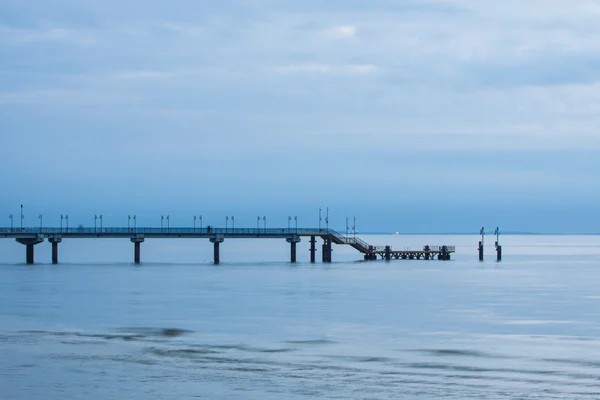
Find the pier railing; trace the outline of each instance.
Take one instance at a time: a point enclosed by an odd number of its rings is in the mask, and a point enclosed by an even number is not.
[[[209,226],[200,228],[176,227],[80,227],[14,227],[12,228],[8,227],[0,228],[0,234],[71,234],[75,235],[80,234],[89,235],[100,234],[120,234],[124,235],[133,234],[174,235],[211,235],[215,234],[240,235],[281,235],[324,236],[329,234],[340,236],[338,233],[330,229],[308,228],[249,228],[215,227]]]

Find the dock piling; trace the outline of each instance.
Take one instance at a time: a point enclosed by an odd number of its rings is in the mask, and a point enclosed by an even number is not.
[[[16,240],[17,242],[26,246],[26,263],[30,265],[34,265],[34,246],[44,241],[43,237],[39,237],[33,238],[17,238]]]
[[[495,233],[497,237],[496,238],[495,246],[497,254],[497,262],[501,262],[502,260],[502,247],[503,246],[499,245],[499,227],[497,227]]]
[[[315,236],[311,236],[310,244],[310,261],[311,263],[315,263],[316,255],[316,238]]]
[[[48,239],[52,246],[52,264],[58,264],[58,244],[62,242],[62,237],[58,236],[53,236],[55,237],[51,237]]]
[[[209,239],[212,244],[213,242],[214,248],[214,264],[216,265],[220,264],[220,245],[224,240],[225,239],[221,236],[217,236]]]
[[[145,240],[143,236],[138,236],[130,238],[131,242],[134,243],[134,263],[136,264],[140,264],[141,262],[141,245],[144,241]]]
[[[286,242],[290,243],[290,262],[292,263],[296,263],[296,251],[297,245],[301,240],[299,236],[294,235],[294,236],[290,238],[286,238]]]

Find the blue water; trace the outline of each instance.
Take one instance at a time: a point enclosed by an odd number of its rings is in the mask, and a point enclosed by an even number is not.
[[[258,399],[352,398],[363,399],[596,399],[600,397],[600,236],[503,236],[504,262],[496,264],[491,238],[486,248],[486,262],[478,263],[476,236],[362,236],[370,243],[402,249],[442,244],[457,245],[453,261],[360,261],[361,256],[349,247],[334,246],[333,264],[310,264],[307,240],[298,245],[298,264],[287,263],[289,246],[282,240],[226,240],[221,249],[222,265],[212,266],[212,248],[208,240],[147,240],[142,246],[142,265],[132,265],[133,245],[127,240],[65,240],[60,247],[61,265],[51,266],[49,244],[36,245],[36,266],[24,265],[24,247],[10,240],[0,241],[0,399],[165,399],[169,398]]]

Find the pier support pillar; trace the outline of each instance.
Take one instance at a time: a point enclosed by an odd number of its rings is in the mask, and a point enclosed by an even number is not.
[[[310,250],[310,261],[311,263],[315,263],[316,251],[316,240],[315,236],[311,236],[310,245],[311,243]]]
[[[52,264],[58,264],[58,244],[62,242],[62,237],[58,236],[54,236],[56,237],[51,237],[48,239],[52,246]]]
[[[424,255],[424,259],[426,260],[430,260],[430,247],[431,246],[428,245],[424,246],[423,251],[425,252]]]
[[[291,253],[290,262],[292,263],[296,263],[296,242],[291,242]]]
[[[322,249],[322,262],[325,263],[330,263],[332,262],[332,258],[331,254],[332,250],[332,240],[331,235],[327,235],[327,236],[323,238],[324,241]]]
[[[391,259],[391,250],[390,246],[386,246],[385,249],[385,259],[386,261],[390,261]]]
[[[52,264],[58,264],[58,242],[52,242]]]
[[[29,264],[34,264],[34,245],[32,244],[27,244],[26,247],[26,263]]]
[[[31,265],[34,264],[34,246],[38,244],[43,242],[44,240],[42,236],[40,236],[33,238],[20,238],[16,239],[17,242],[22,244],[26,246],[26,263]]]
[[[285,239],[289,244],[290,242],[291,247],[290,260],[291,263],[296,263],[296,251],[297,245],[301,240],[299,236],[294,235],[293,237]]]
[[[133,244],[134,242],[134,263],[136,264],[140,264],[141,260],[141,243],[143,243],[145,238],[138,236],[135,237],[130,239]]]
[[[447,261],[450,260],[450,254],[448,251],[448,247],[446,246],[442,246],[441,250],[442,260],[443,260]]]
[[[478,254],[479,252],[479,261],[484,261],[484,253],[483,242],[481,241],[479,241]]]
[[[215,237],[209,239],[212,244],[213,242],[214,248],[214,264],[217,265],[220,263],[220,243],[224,242],[224,237]]]

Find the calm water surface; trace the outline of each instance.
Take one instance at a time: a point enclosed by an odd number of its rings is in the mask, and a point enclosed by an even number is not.
[[[125,240],[66,240],[60,247],[61,265],[52,266],[48,244],[36,245],[36,266],[23,265],[24,247],[8,239],[0,242],[0,399],[164,399],[168,398],[255,399],[353,398],[366,399],[599,399],[600,391],[600,236],[504,236],[505,261],[497,265],[491,245],[486,249],[487,261],[477,262],[477,236],[362,236],[370,243],[398,248],[443,244],[457,244],[457,253],[452,262],[422,261],[363,262],[352,248],[335,246],[332,265],[310,264],[306,239],[299,245],[297,265],[288,264],[288,245],[283,241],[227,240],[221,247],[223,264],[211,266],[212,249],[207,240],[147,240],[142,246],[142,266],[131,265],[133,245]]]

